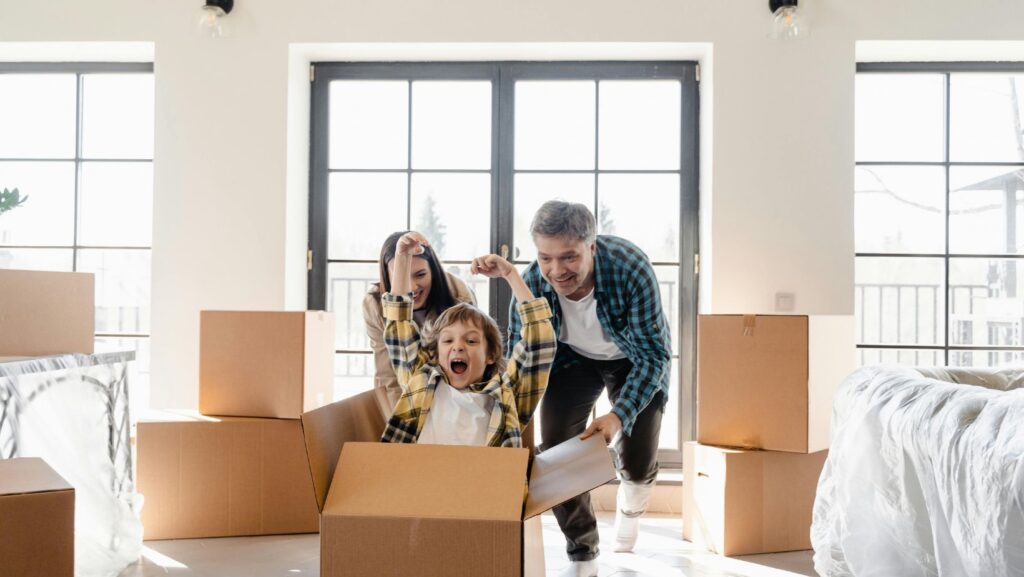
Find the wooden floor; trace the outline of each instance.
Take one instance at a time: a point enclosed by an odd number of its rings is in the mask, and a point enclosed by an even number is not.
[[[149,577],[170,575],[184,577],[312,577],[319,574],[319,539],[317,535],[283,536],[155,541],[146,542],[142,562],[123,571],[120,577]],[[635,552],[631,554],[602,553],[600,577],[788,577],[814,575],[810,551],[727,558],[712,554],[695,547],[681,539],[681,523],[677,515],[648,515],[642,520],[641,535]],[[553,517],[549,514],[543,516],[545,551],[548,576],[557,576],[568,563],[564,554],[564,541]],[[598,513],[602,543],[611,543],[613,513]]]

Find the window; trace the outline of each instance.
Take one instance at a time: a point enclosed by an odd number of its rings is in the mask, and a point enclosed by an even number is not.
[[[151,64],[0,64],[0,188],[17,189],[29,199],[21,206],[0,217],[0,268],[93,272],[96,278],[96,351],[133,350],[138,354],[131,380],[133,404],[143,407],[148,393],[148,339],[150,328],[150,269],[153,175],[153,77]]]
[[[1024,131],[1024,65],[935,63],[931,64],[860,64],[856,82],[856,166],[855,170],[856,296],[860,364],[893,363],[915,365],[994,366],[1024,359],[1024,276]]]
[[[335,311],[338,324],[335,391],[337,399],[371,388],[374,369],[365,334],[360,302],[371,284],[377,281],[376,265],[381,244],[388,233],[409,228],[424,231],[451,272],[466,281],[476,293],[478,303],[505,327],[511,295],[506,286],[467,274],[469,262],[477,255],[505,250],[521,270],[533,260],[535,251],[528,232],[531,217],[542,202],[556,197],[589,205],[597,217],[600,233],[626,236],[644,249],[654,264],[672,331],[674,351],[671,400],[663,425],[663,458],[678,462],[682,440],[691,438],[693,332],[696,300],[693,265],[697,235],[697,87],[695,63],[506,63],[316,64],[313,86],[310,228],[311,263],[309,306]]]

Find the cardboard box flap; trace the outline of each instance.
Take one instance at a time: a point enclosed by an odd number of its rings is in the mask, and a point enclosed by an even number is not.
[[[574,497],[602,485],[615,478],[615,471],[608,448],[600,434],[583,441],[575,437],[537,455],[534,459],[529,487],[529,492],[525,505],[523,518],[528,519],[541,514],[554,507]]]
[[[6,460],[0,460],[0,495],[13,495],[70,490],[74,489],[41,458],[15,458]]]
[[[138,416],[137,422],[142,423],[179,422],[185,421],[200,422],[218,422],[231,420],[231,417],[218,417],[203,415],[196,410],[176,409],[144,409]]]
[[[319,511],[323,510],[337,464],[343,445],[348,441],[368,442],[379,441],[386,425],[377,403],[373,390],[371,390],[303,414],[301,420],[308,461]]]
[[[523,496],[526,488],[529,451],[524,449],[464,446],[375,443],[348,443],[343,448],[336,475],[324,511],[325,515],[373,517],[429,518],[520,521]]]

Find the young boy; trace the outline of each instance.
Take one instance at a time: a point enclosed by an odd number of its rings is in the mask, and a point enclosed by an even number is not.
[[[484,312],[472,305],[463,303],[450,308],[440,315],[422,337],[412,315],[408,269],[411,259],[422,252],[428,241],[419,233],[409,232],[399,240],[395,258],[392,292],[382,297],[385,320],[384,340],[402,392],[381,441],[392,442],[522,447],[522,431],[532,416],[546,388],[550,367],[555,355],[556,339],[550,322],[551,312],[546,299],[534,297],[513,265],[497,255],[482,256],[473,261],[471,272],[493,278],[503,278],[508,282],[519,304],[519,312],[523,321],[522,338],[506,362],[502,355],[502,339],[496,323]]]

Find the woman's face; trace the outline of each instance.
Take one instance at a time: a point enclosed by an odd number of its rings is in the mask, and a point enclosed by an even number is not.
[[[412,288],[414,303],[414,309],[418,310],[424,307],[431,290],[432,276],[428,263],[424,258],[418,257],[412,258],[410,270],[410,281]],[[394,278],[395,266],[394,259],[388,264],[389,270],[389,274]]]

